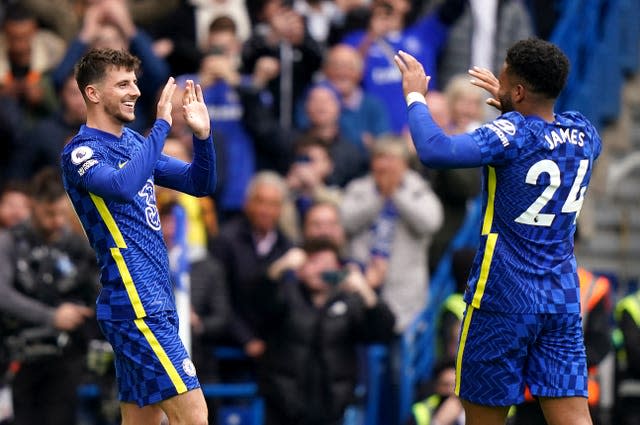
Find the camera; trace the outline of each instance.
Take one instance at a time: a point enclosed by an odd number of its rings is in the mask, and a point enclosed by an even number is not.
[[[335,286],[339,285],[346,277],[348,273],[346,270],[328,270],[322,272],[321,275],[322,280],[326,283]]]

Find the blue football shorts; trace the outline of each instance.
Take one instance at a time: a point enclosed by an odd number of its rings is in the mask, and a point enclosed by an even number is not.
[[[178,318],[175,311],[168,311],[133,320],[98,320],[99,325],[107,341],[112,345],[115,356],[115,365],[120,401],[134,403],[143,406],[160,402],[178,394],[200,387],[194,366],[178,334]]]
[[[456,394],[462,399],[478,404],[492,406],[510,406],[524,401],[525,384],[529,386],[532,395],[544,397],[588,397],[586,355],[580,314],[514,314],[479,310],[467,305],[462,325],[456,364]]]

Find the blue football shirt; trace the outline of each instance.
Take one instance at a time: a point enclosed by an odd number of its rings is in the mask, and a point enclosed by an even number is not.
[[[578,216],[591,175],[594,162],[601,150],[601,141],[595,128],[580,113],[572,112],[557,114],[553,123],[548,123],[536,117],[525,117],[516,112],[510,112],[470,133],[480,149],[483,172],[483,216],[480,245],[470,274],[465,300],[476,308],[513,313],[580,313],[579,281],[577,277],[573,241]]]
[[[166,121],[157,120],[147,138],[126,127],[120,137],[83,125],[79,132],[64,148],[61,160],[65,188],[96,255],[101,271],[102,288],[98,298],[96,315],[98,319],[136,319],[158,312],[176,310],[169,270],[167,250],[163,239],[155,195],[154,183],[201,197],[211,192],[215,185],[215,154],[212,140],[194,140],[194,162],[188,164],[160,153],[170,127]]]

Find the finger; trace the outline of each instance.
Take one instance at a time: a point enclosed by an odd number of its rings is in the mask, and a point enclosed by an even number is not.
[[[169,98],[168,95],[171,90],[174,85],[175,87],[175,81],[173,77],[169,77],[169,78],[162,91],[160,97],[159,102],[164,103],[166,103]]]
[[[204,103],[204,100],[201,86],[202,85],[198,84],[196,86],[196,98],[198,102],[203,103]]]
[[[183,106],[187,106],[189,103],[190,96],[189,92],[191,91],[192,81],[193,80],[187,80],[186,83],[185,89],[183,95],[182,102]]]
[[[399,55],[395,55],[394,57],[394,61],[399,69],[401,73],[401,74],[405,74],[408,70],[406,65],[402,59]]]
[[[417,68],[415,67],[420,66],[421,66],[419,62],[411,55],[401,50],[398,53],[403,60],[406,64],[408,69],[412,70]]]

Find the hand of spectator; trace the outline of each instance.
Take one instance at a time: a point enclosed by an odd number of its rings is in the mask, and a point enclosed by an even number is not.
[[[233,86],[237,85],[240,80],[240,76],[235,66],[229,57],[222,55],[209,55],[202,59],[200,70],[200,82],[202,87],[206,87],[221,79]]]
[[[157,112],[156,119],[163,119],[171,125],[172,123],[172,117],[171,113],[172,109],[172,104],[171,100],[174,92],[176,88],[176,84],[174,78],[170,77],[164,87],[161,93],[157,106]]]
[[[487,104],[501,111],[501,105],[499,99],[499,94],[500,85],[499,81],[491,71],[487,69],[474,66],[473,68],[468,71],[473,78],[470,83],[486,90],[493,97],[486,100]]]
[[[255,338],[247,342],[244,346],[244,350],[247,355],[252,358],[256,358],[262,356],[266,349],[266,345],[264,341],[260,339]]]
[[[285,11],[282,15],[285,23],[284,30],[282,34],[284,39],[294,46],[302,44],[304,40],[305,30],[304,17],[292,9],[285,9]]]
[[[446,399],[438,409],[434,415],[432,421],[434,423],[445,425],[452,425],[456,424],[458,419],[463,411],[463,407],[457,396],[451,396]]]
[[[103,8],[100,3],[93,3],[86,8],[84,13],[82,27],[78,37],[83,42],[87,44],[92,44],[96,38],[100,30],[100,28],[104,15]]]
[[[340,287],[344,290],[350,292],[355,292],[361,296],[366,306],[369,308],[373,307],[377,302],[377,296],[375,292],[367,282],[366,278],[357,265],[353,264],[349,264],[345,266],[348,270],[347,276],[343,281]]]
[[[381,287],[385,280],[388,269],[389,263],[389,259],[379,256],[374,256],[367,265],[365,272],[365,278],[370,287],[374,289]]]
[[[399,51],[394,57],[394,60],[402,75],[402,80],[403,92],[405,97],[412,92],[417,92],[425,96],[428,91],[428,85],[431,77],[426,75],[423,67],[421,63],[411,55],[403,51]]]
[[[338,9],[343,13],[347,13],[357,8],[364,7],[368,6],[366,2],[362,0],[335,0],[334,2]]]
[[[169,38],[161,38],[155,40],[152,45],[152,49],[155,55],[161,58],[165,58],[169,56],[174,50],[175,46],[174,42]]]
[[[183,116],[188,126],[190,127],[196,138],[203,140],[208,138],[210,134],[210,128],[211,122],[207,106],[204,102],[201,85],[197,84],[194,84],[193,80],[187,80],[182,102],[183,104]]]
[[[192,309],[190,313],[190,322],[192,330],[195,335],[200,335],[204,333],[204,325],[199,315]]]
[[[22,93],[27,104],[32,106],[40,104],[44,99],[44,89],[39,79],[36,81],[31,81],[24,79],[19,83],[22,87]]]
[[[258,88],[263,88],[273,79],[279,74],[280,70],[280,65],[278,59],[268,56],[263,56],[258,59],[255,65],[253,75],[253,85]]]
[[[99,4],[102,6],[105,19],[117,26],[123,33],[127,39],[133,38],[137,30],[130,13],[126,1],[122,0],[104,0]]]
[[[93,310],[88,307],[70,303],[64,303],[57,307],[54,313],[53,325],[57,329],[64,331],[72,331],[82,324],[83,324],[85,320],[93,315]]]
[[[296,270],[300,268],[307,258],[305,251],[297,247],[295,247],[290,249],[282,256],[272,263],[267,272],[268,277],[272,280],[276,280],[280,279],[285,271],[290,270]]]

